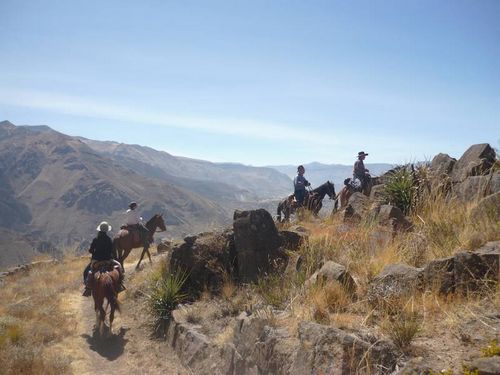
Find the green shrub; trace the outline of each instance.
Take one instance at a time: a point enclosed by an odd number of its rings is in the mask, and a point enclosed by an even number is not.
[[[177,307],[177,305],[185,300],[188,296],[181,290],[188,276],[188,272],[177,272],[173,274],[168,274],[161,278],[154,278],[150,295],[148,295],[150,309],[157,322],[157,329],[165,326],[171,318],[173,310]]]
[[[402,210],[405,214],[409,214],[412,208],[412,205],[415,199],[416,190],[412,173],[406,166],[403,166],[390,173],[387,181],[384,187],[384,198],[388,203],[397,207]]]
[[[493,340],[487,347],[481,349],[482,353],[483,353],[483,357],[489,357],[500,356],[500,347],[498,344],[497,340]]]

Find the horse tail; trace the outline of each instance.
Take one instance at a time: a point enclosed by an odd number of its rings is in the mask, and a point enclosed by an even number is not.
[[[277,210],[277,219],[280,223],[281,221],[281,217],[282,207],[282,203],[284,202],[280,202],[278,205]]]
[[[117,291],[115,287],[115,282],[111,273],[109,272],[108,272],[102,283],[103,283],[104,295],[105,297],[108,301],[111,307],[117,310],[118,311],[120,311],[120,306],[119,302],[117,298]],[[113,272],[117,272],[116,269],[115,271],[111,271]]]

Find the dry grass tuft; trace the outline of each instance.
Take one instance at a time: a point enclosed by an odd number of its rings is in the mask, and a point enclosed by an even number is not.
[[[71,318],[62,311],[64,292],[77,288],[82,280],[73,278],[75,274],[79,275],[88,260],[71,258],[67,259],[56,265],[51,264],[41,265],[27,273],[8,278],[0,290],[0,299],[2,303],[0,307],[0,363],[5,374],[71,374],[71,359],[63,353],[56,355],[50,351],[50,347],[59,342],[71,333],[74,323]]]

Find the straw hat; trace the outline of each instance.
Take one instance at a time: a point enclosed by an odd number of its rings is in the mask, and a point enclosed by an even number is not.
[[[96,229],[97,231],[104,232],[108,232],[112,230],[112,229],[111,225],[107,222],[106,221],[102,221]]]

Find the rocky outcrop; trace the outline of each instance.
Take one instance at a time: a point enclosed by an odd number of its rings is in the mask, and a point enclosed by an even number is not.
[[[435,156],[431,162],[430,167],[433,173],[436,177],[440,177],[444,175],[449,175],[453,169],[457,159],[450,157],[448,154],[440,153]]]
[[[500,174],[491,174],[493,175],[481,176],[472,176],[467,178],[463,181],[454,185],[452,189],[453,195],[462,201],[474,201],[495,193],[500,192]]]
[[[487,174],[496,160],[496,154],[494,150],[490,145],[485,143],[486,144],[480,144],[472,145],[461,157],[455,164],[451,173],[452,182],[458,183],[463,181],[470,176],[479,176]]]
[[[496,193],[488,196],[479,201],[476,207],[473,208],[470,215],[473,220],[477,223],[480,223],[486,220],[493,222],[500,222],[500,192]]]
[[[479,375],[496,375],[500,374],[500,356],[493,356],[495,357],[483,358],[479,358],[475,360],[468,366],[471,373],[476,373]]]
[[[183,243],[174,246],[170,261],[170,269],[173,271],[187,272],[188,276],[185,284],[187,288],[193,295],[197,295],[207,288],[213,292],[218,292],[223,284],[228,275],[232,275],[234,266],[234,251],[231,247],[233,234],[229,231],[224,232],[202,233],[196,236],[189,236],[185,238]]]
[[[363,194],[358,192],[354,192],[356,193],[352,194],[344,211],[343,212],[343,218],[344,222],[358,222],[362,220],[366,216],[369,206],[369,198]]]
[[[285,249],[290,250],[298,250],[303,244],[307,243],[309,237],[307,232],[304,230],[300,230],[300,227],[296,228],[291,228],[288,230],[281,230],[279,233],[282,239],[282,245]]]
[[[500,278],[500,241],[490,242],[475,252],[467,251],[459,252],[452,256],[446,258],[436,259],[430,262],[422,268],[417,268],[402,264],[396,264],[385,267],[383,271],[370,282],[367,293],[368,299],[372,304],[377,305],[408,298],[416,292],[423,291],[434,291],[442,294],[457,293],[463,294],[474,293],[481,293],[494,290]]]
[[[356,293],[356,284],[350,273],[346,269],[345,267],[339,264],[332,261],[327,261],[322,267],[311,276],[309,280],[306,281],[306,286],[310,286],[318,282],[322,283],[331,282],[338,282],[352,295]]]
[[[197,374],[226,374],[230,375],[285,374],[297,375],[308,374],[349,374],[356,373],[389,374],[395,368],[398,352],[392,342],[358,332],[347,332],[337,328],[309,322],[300,322],[297,335],[284,328],[276,328],[266,319],[244,313],[230,323],[233,330],[232,336],[225,342],[217,344],[207,336],[199,332],[199,326],[178,322],[174,311],[174,318],[168,330],[167,340],[184,364]]]
[[[381,205],[378,214],[378,221],[380,225],[388,226],[392,228],[394,232],[399,231],[408,231],[412,229],[413,225],[407,217],[403,213],[400,209],[394,206],[390,205]]]
[[[281,249],[282,239],[269,212],[263,209],[248,211],[235,211],[233,224],[236,253],[238,269],[238,277],[241,282],[251,282],[256,281],[258,277],[273,270],[274,264],[283,260],[287,257]]]
[[[403,264],[392,264],[384,268],[381,273],[372,280],[368,286],[367,295],[368,301],[374,305],[387,305],[389,308],[393,302],[397,302],[413,295],[419,288],[419,282],[422,269],[413,267]]]

